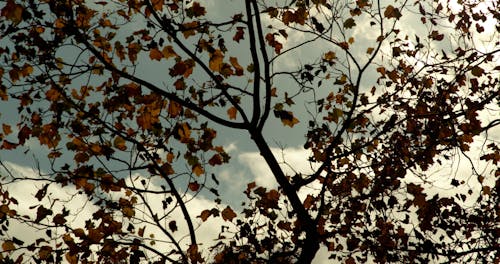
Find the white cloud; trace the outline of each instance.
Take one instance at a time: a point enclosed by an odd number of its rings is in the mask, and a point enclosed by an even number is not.
[[[35,205],[42,205],[47,208],[52,208],[53,214],[40,222],[49,224],[55,214],[60,213],[63,207],[71,211],[70,216],[66,217],[68,225],[73,228],[84,228],[86,219],[91,219],[93,213],[100,208],[92,204],[85,195],[81,194],[71,186],[62,187],[57,184],[52,184],[47,190],[47,194],[41,202],[35,198],[36,193],[43,185],[37,172],[33,169],[8,162],[3,162],[14,176],[30,178],[34,180],[19,180],[4,186],[9,192],[11,197],[15,197],[20,204],[10,208],[16,210],[19,215],[26,215],[34,219],[36,215],[36,208],[29,208]],[[203,210],[217,207],[221,212],[227,205],[219,204],[207,199],[186,194],[183,199],[187,201],[187,208],[196,230],[197,240],[204,254],[210,254],[208,248],[216,243],[215,241],[223,225],[232,230],[234,226],[229,222],[224,221],[219,217],[209,217],[207,221],[203,222],[198,217]],[[146,225],[144,237],[148,239],[152,233],[156,242],[153,247],[162,252],[168,252],[173,246],[159,228],[137,219],[151,220],[151,214],[147,212],[144,206],[138,205],[134,219],[129,220],[125,218],[116,220],[122,221],[125,230],[130,222],[138,228]],[[10,224],[7,237],[15,237],[23,241],[28,245],[32,243],[37,239],[42,237],[46,239],[45,230],[38,229],[31,224],[13,220]],[[161,222],[168,231],[168,222],[176,221],[178,229],[173,235],[183,249],[187,250],[190,243],[188,228],[180,208],[175,208]],[[153,194],[145,194],[144,199],[159,217],[164,210],[161,197]],[[120,193],[112,193],[108,196],[115,199],[121,197]],[[139,182],[144,178],[140,175],[134,175],[134,179]],[[64,230],[53,230],[54,235],[63,234]],[[150,185],[149,190],[160,190],[158,186]],[[18,251],[11,256],[15,258],[22,252]],[[0,175],[6,175],[4,169]],[[139,203],[144,202],[139,199]],[[128,184],[132,183],[128,180]]]
[[[282,148],[273,148],[271,149],[281,166],[286,175],[292,176],[297,173],[308,174],[313,172],[314,164],[310,164],[307,159],[310,155],[310,152],[300,147]],[[273,175],[267,164],[259,152],[246,152],[238,155],[238,161],[249,169],[254,177],[256,184],[268,188],[276,188],[277,184]]]

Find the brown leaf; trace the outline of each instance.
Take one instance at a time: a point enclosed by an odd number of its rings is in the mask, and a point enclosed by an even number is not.
[[[210,210],[205,210],[201,212],[200,216],[197,216],[201,218],[203,222],[206,221],[211,214]]]
[[[239,65],[238,61],[236,57],[230,57],[230,62],[232,66],[233,66],[235,70],[235,75],[237,76],[241,76],[242,74],[243,76],[244,70],[240,64]]]
[[[399,10],[400,9],[393,7],[395,6],[390,5],[388,6],[387,6],[385,11],[384,12],[384,16],[388,18],[394,18],[399,19],[402,15]]]
[[[474,66],[471,71],[472,75],[476,76],[477,77],[481,77],[484,73],[484,69],[482,69],[482,68],[478,66]]]
[[[15,24],[19,24],[22,20],[22,16],[24,9],[22,5],[17,4],[12,0],[8,0],[6,4],[2,9],[0,13],[0,15],[10,20]]]
[[[232,221],[232,219],[236,217],[236,215],[234,211],[228,206],[222,211],[221,215],[222,213],[222,218],[226,221]]]
[[[215,154],[208,160],[210,161],[208,161],[211,166],[221,165],[223,162],[223,161],[220,155],[219,154]]]
[[[314,202],[314,197],[310,195],[307,195],[307,196],[303,203],[305,209],[310,209]]]
[[[2,250],[4,251],[8,251],[15,250],[16,248],[13,242],[14,241],[8,240],[6,241],[2,244]]]
[[[195,192],[199,190],[200,186],[200,184],[196,182],[191,182],[188,184],[188,188],[192,191]]]
[[[170,221],[168,225],[170,230],[173,232],[175,232],[179,229],[178,228],[176,224],[176,221],[172,220],[174,221]]]
[[[233,40],[237,42],[238,42],[243,39],[244,39],[244,29],[246,28],[242,27],[237,27],[237,31],[233,37]]]
[[[46,217],[49,215],[52,215],[52,210],[46,208],[41,205],[40,205],[37,210],[37,215],[35,221],[35,223],[39,223],[41,221]]]
[[[64,215],[60,214],[56,214],[53,219],[53,222],[57,225],[64,225],[66,222],[66,218],[65,220]]]

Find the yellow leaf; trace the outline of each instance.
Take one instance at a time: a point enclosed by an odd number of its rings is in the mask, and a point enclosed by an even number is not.
[[[366,50],[367,54],[372,54],[374,50],[375,49],[371,47],[366,49],[368,50],[367,51]]]
[[[331,61],[335,59],[336,57],[336,56],[335,52],[331,51],[328,52],[324,54],[324,59],[327,61]]]
[[[223,62],[223,57],[224,57],[222,53],[218,48],[213,54],[212,52],[209,62],[209,68],[213,71],[220,72]]]
[[[197,164],[193,166],[192,171],[196,176],[199,176],[203,174],[204,173],[204,169],[203,168],[200,164]]]
[[[236,107],[233,106],[227,110],[228,115],[230,119],[236,119],[237,114],[237,110]]]

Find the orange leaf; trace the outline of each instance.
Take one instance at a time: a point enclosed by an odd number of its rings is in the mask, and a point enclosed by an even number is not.
[[[12,133],[11,126],[7,124],[2,124],[2,128],[4,133],[6,134],[4,135],[8,135]]]
[[[158,50],[157,48],[154,48],[150,50],[149,57],[153,60],[155,60],[160,61],[163,57],[163,53]]]
[[[16,248],[13,242],[13,241],[8,240],[6,241],[2,244],[2,247],[3,251],[8,251],[15,250]]]
[[[222,211],[222,218],[226,221],[232,221],[232,219],[236,217],[236,215],[234,211],[228,206]]]
[[[227,113],[230,119],[236,119],[237,115],[237,111],[236,107],[233,106],[231,107],[227,110]]]
[[[2,143],[2,147],[1,145],[0,149],[4,149],[9,150],[16,148],[18,145],[14,143],[12,143],[6,140],[5,139]]]

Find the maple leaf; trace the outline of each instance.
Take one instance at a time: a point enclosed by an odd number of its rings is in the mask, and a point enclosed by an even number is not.
[[[160,61],[163,57],[163,53],[156,48],[154,48],[150,50],[149,57],[153,60],[155,60]]]
[[[221,212],[222,218],[226,221],[232,221],[232,219],[236,217],[236,213],[228,206]]]
[[[218,49],[210,55],[209,66],[210,69],[216,72],[220,72],[222,68],[224,55],[223,54],[221,50]]]
[[[393,7],[395,6],[389,5],[388,5],[385,10],[384,12],[384,16],[388,18],[394,18],[399,19],[402,15],[399,10],[400,9]]]

